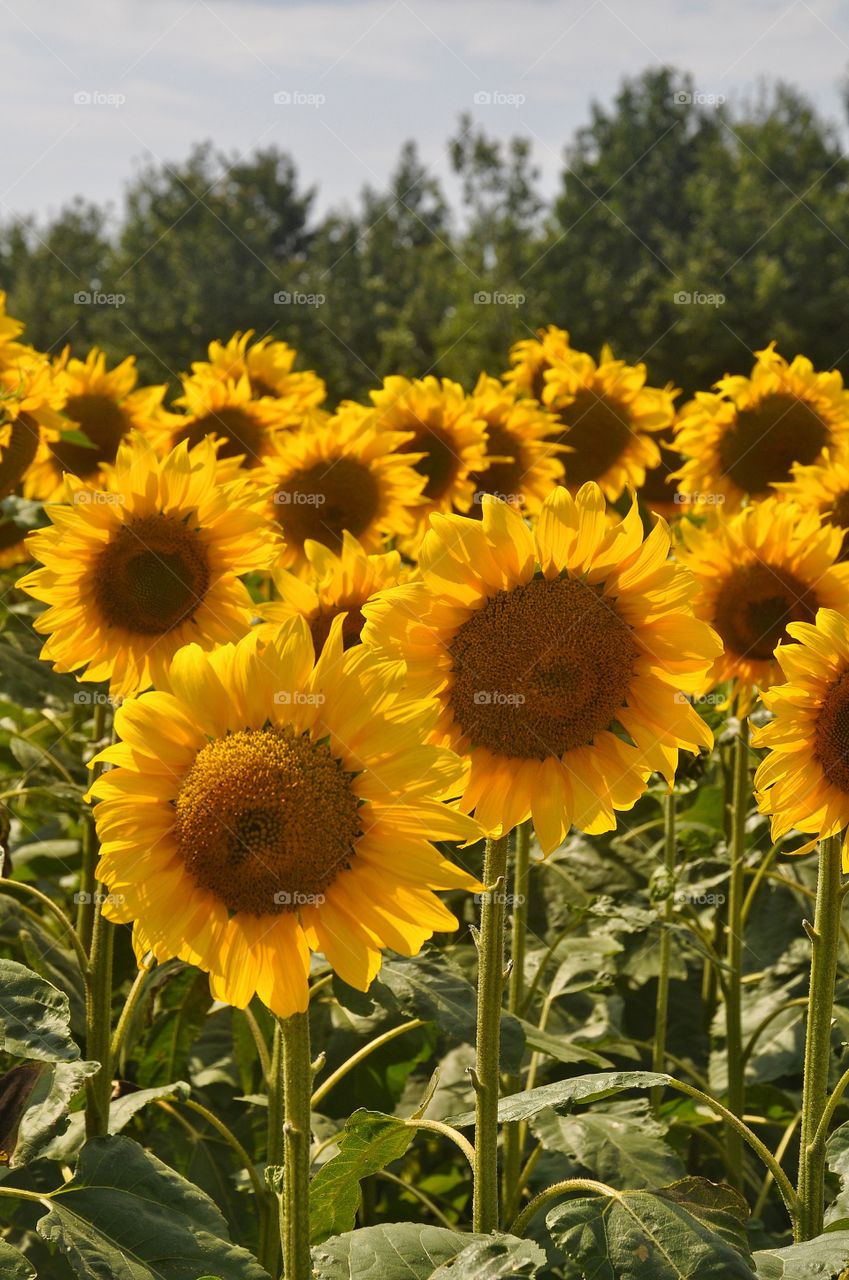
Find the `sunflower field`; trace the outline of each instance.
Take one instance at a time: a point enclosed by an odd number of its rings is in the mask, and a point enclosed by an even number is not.
[[[849,927],[843,919],[849,819],[849,393],[838,374],[765,345],[747,376],[727,376],[688,399],[607,348],[589,355],[553,325],[513,345],[501,368],[449,378],[389,376],[364,399],[331,405],[324,380],[285,342],[244,331],[211,343],[177,388],[142,385],[134,359],[40,353],[0,298],[0,1276],[5,1280],[490,1280],[512,1276],[551,1280],[799,1280],[849,1276]]]

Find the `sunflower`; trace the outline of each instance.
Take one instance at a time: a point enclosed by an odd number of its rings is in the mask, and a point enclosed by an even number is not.
[[[307,410],[323,404],[327,394],[324,381],[312,371],[296,372],[292,369],[298,353],[286,343],[266,336],[251,344],[254,331],[249,329],[243,333],[238,331],[225,343],[214,341],[208,346],[209,361],[192,363],[192,375],[183,381],[203,384],[209,377],[237,381],[247,377],[252,397],[258,399],[269,397],[279,400],[291,416],[291,424],[296,425]]]
[[[161,461],[143,439],[135,435],[119,447],[116,464],[107,470],[105,493],[68,474],[65,480],[67,504],[46,507],[53,526],[32,534],[26,542],[32,557],[42,564],[18,584],[50,607],[34,622],[37,630],[48,635],[40,657],[53,662],[57,672],[75,671],[89,681],[110,680],[112,694],[121,698],[160,683],[177,648],[196,640],[205,648],[237,638],[248,630],[253,614],[250,596],[236,575],[268,567],[277,554],[277,540],[266,522],[267,496],[244,481],[221,483],[214,445],[208,441],[190,451],[184,442]]]
[[[50,457],[50,447],[70,425],[60,412],[66,393],[63,375],[52,370],[44,358],[32,349],[18,348],[12,362],[0,365],[0,501],[14,492],[30,469],[42,465]]]
[[[362,646],[343,653],[340,616],[317,663],[306,620],[295,616],[265,645],[255,633],[207,655],[193,644],[175,656],[168,674],[168,690],[144,694],[117,710],[116,731],[121,740],[98,757],[115,766],[92,786],[102,854],[96,873],[109,889],[105,914],[117,922],[133,922],[136,954],[151,952],[160,960],[176,956],[209,972],[213,997],[242,1008],[256,995],[283,1018],[307,1007],[310,951],[320,951],[346,983],[365,991],[379,970],[383,947],[415,955],[433,932],[455,929],[458,922],[433,891],[481,887],[439,853],[432,842],[475,838],[476,825],[439,799],[459,793],[464,766],[451,752],[422,745],[437,713],[433,704],[408,702],[402,665],[384,663]]]
[[[159,434],[158,444],[166,450],[184,441],[192,447],[210,435],[220,440],[219,455],[220,459],[239,459],[245,470],[257,467],[273,450],[276,434],[291,427],[291,417],[283,403],[270,397],[254,399],[247,375],[236,379],[222,376],[183,380],[183,394],[173,402],[188,411],[184,416],[172,415],[168,427]]]
[[[542,401],[545,388],[545,374],[555,361],[566,355],[570,349],[570,337],[567,331],[550,324],[546,329],[538,329],[536,338],[520,340],[511,347],[509,356],[511,369],[502,375],[503,381],[520,395]]]
[[[482,373],[470,398],[473,414],[485,422],[487,431],[487,458],[493,458],[479,471],[472,472],[470,477],[475,489],[474,503],[468,514],[480,516],[482,495],[486,493],[499,497],[532,515],[536,514],[553,487],[563,479],[564,471],[558,456],[563,450],[550,439],[558,430],[558,422],[533,400],[517,398],[516,392],[503,386],[497,379]]]
[[[694,618],[687,601],[693,582],[688,572],[669,560],[670,532],[661,519],[645,541],[636,501],[620,524],[610,525],[601,488],[589,483],[575,497],[557,486],[543,504],[535,534],[510,505],[485,497],[482,523],[458,516],[434,516],[420,553],[421,582],[391,589],[365,608],[364,642],[388,656],[406,660],[410,694],[439,699],[438,742],[471,757],[470,777],[460,802],[492,835],[508,831],[531,814],[543,852],[554,850],[573,824],[590,834],[615,829],[615,810],[629,809],[643,792],[652,770],[673,779],[680,747],[695,752],[712,744],[710,731],[681,692],[697,689],[721,646],[708,626]]]
[[[29,527],[21,525],[12,518],[4,515],[0,511],[0,570],[15,566],[29,561],[31,557],[26,548],[26,538],[31,531]]]
[[[641,505],[649,512],[661,515],[668,519],[677,518],[691,508],[687,503],[681,501],[682,495],[677,492],[678,485],[675,473],[680,464],[680,455],[674,450],[672,431],[664,431],[655,438],[660,454],[660,461],[657,466],[647,469],[644,480],[638,490],[638,497]]]
[[[387,537],[408,538],[414,532],[424,479],[413,467],[419,456],[401,452],[411,433],[377,429],[374,413],[349,402],[327,421],[317,420],[280,437],[275,454],[265,460],[263,472],[274,486],[273,512],[286,538],[279,565],[302,574],[310,572],[304,544],[311,539],[339,552],[345,530],[359,540],[367,553],[382,549]]]
[[[264,636],[294,615],[301,615],[308,623],[316,653],[321,652],[335,617],[343,613],[342,636],[345,650],[358,643],[364,620],[361,610],[378,592],[409,579],[412,571],[403,567],[400,554],[395,550],[380,554],[368,554],[356,538],[344,530],[340,555],[317,541],[307,540],[304,545],[304,553],[309,565],[310,578],[299,578],[286,569],[274,567],[273,580],[281,599],[257,607],[262,621],[260,632]]]
[[[753,744],[771,751],[756,770],[755,781],[759,810],[771,816],[772,839],[777,840],[793,828],[823,838],[838,834],[849,825],[849,621],[839,613],[825,608],[818,610],[815,622],[791,622],[786,630],[796,643],[780,645],[775,655],[787,683],[777,684],[761,696],[774,717],[769,723],[753,730]],[[844,845],[844,870],[848,850]],[[795,852],[807,851],[811,844]]]
[[[121,442],[134,430],[147,434],[173,417],[162,409],[165,385],[137,388],[138,375],[134,356],[128,357],[109,371],[106,366],[106,354],[94,346],[84,360],[71,357],[68,347],[56,361],[53,368],[63,375],[66,394],[62,412],[70,421],[67,426],[82,435],[87,443],[60,439],[52,445],[49,455],[42,464],[31,469],[28,478],[27,494],[48,499],[61,496],[63,473],[68,472],[97,484],[102,465],[114,463]]]
[[[822,463],[809,466],[794,464],[791,481],[774,485],[775,489],[804,509],[816,511],[825,523],[839,528],[844,535],[839,557],[840,561],[849,559],[849,455],[835,456],[826,451]]]
[[[639,488],[649,470],[660,463],[660,453],[654,435],[671,426],[674,416],[674,387],[658,388],[646,386],[646,365],[631,366],[614,358],[610,347],[604,346],[599,364],[587,352],[567,351],[554,361],[545,374],[544,402],[560,419],[562,433],[553,438],[568,448],[564,460],[567,487],[574,493],[586,482],[596,482],[610,501],[617,501],[627,484]]]
[[[849,609],[849,565],[835,564],[843,538],[839,529],[822,525],[817,512],[800,510],[794,503],[774,497],[744,509],[726,520],[714,517],[700,527],[688,519],[682,522],[682,560],[694,573],[699,590],[692,601],[696,614],[716,629],[725,648],[710,672],[706,689],[730,678],[744,687],[766,689],[781,675],[774,655],[775,646],[786,639],[789,622],[813,622],[819,608]]]
[[[737,509],[746,497],[759,498],[769,496],[772,484],[790,481],[793,464],[809,465],[823,459],[825,450],[839,451],[849,445],[849,396],[838,371],[816,372],[808,359],[797,355],[790,364],[775,351],[775,343],[757,353],[751,376],[727,376],[716,383],[717,393],[700,393],[681,409],[676,427],[676,447],[686,458],[678,474],[681,491],[691,494],[720,494],[731,509]]]
[[[5,291],[0,290],[0,363],[6,363],[10,356],[16,349],[20,350],[20,345],[16,341],[23,331],[25,327],[23,323],[7,314],[6,305],[7,295]]]
[[[487,465],[487,445],[486,426],[458,383],[432,376],[414,380],[398,376],[385,378],[382,390],[370,392],[376,411],[376,427],[394,436],[400,432],[409,434],[406,442],[398,447],[398,452],[417,454],[414,465],[424,481],[425,505],[418,509],[419,525],[417,537],[425,532],[431,512],[468,511],[472,504],[475,490],[473,476]]]

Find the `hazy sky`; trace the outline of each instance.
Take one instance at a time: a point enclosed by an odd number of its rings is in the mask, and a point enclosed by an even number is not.
[[[243,153],[272,142],[292,153],[304,183],[318,185],[321,208],[353,198],[364,183],[382,183],[406,138],[414,137],[434,174],[446,175],[445,145],[462,111],[471,111],[488,132],[504,138],[518,132],[530,137],[548,190],[554,186],[564,142],[587,117],[591,98],[608,102],[623,77],[663,63],[690,70],[701,93],[733,99],[753,93],[762,77],[782,77],[801,87],[827,116],[842,118],[841,85],[849,63],[849,3],[845,0],[451,0],[111,0],[81,5],[69,0],[0,0],[3,34],[3,161],[0,167],[0,218],[31,211],[44,218],[77,193],[119,207],[124,184],[141,159],[180,160],[193,142],[209,138],[223,149]]]

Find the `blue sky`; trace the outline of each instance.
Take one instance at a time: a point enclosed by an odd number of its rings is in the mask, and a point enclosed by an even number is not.
[[[752,94],[763,77],[782,77],[800,86],[826,115],[842,121],[841,90],[849,59],[849,5],[843,0],[432,0],[111,0],[83,5],[63,0],[0,0],[4,47],[2,80],[4,153],[0,174],[0,219],[30,212],[44,219],[77,193],[120,209],[122,189],[141,159],[182,159],[193,142],[209,138],[226,151],[242,153],[274,143],[292,153],[304,183],[319,187],[319,208],[351,201],[364,183],[379,185],[393,166],[402,142],[413,136],[434,175],[448,174],[445,147],[461,112],[470,110],[490,134],[505,138],[516,132],[531,137],[547,190],[555,188],[564,142],[587,117],[591,98],[609,102],[622,78],[663,62],[692,72],[699,92],[734,100]]]

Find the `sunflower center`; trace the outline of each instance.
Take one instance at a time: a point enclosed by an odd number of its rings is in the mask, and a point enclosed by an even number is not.
[[[206,436],[215,433],[222,441],[218,455],[221,459],[245,455],[243,466],[250,468],[257,464],[262,454],[265,432],[262,425],[249,413],[237,406],[221,408],[195,419],[191,424],[175,434],[174,444],[188,441],[190,449],[202,442]]]
[[[348,650],[361,642],[361,634],[365,619],[359,607],[341,604],[334,609],[318,612],[309,622],[316,656],[321,652],[329,634],[333,620],[341,611],[348,609],[342,625],[343,649]]]
[[[546,387],[545,372],[552,367],[547,360],[542,359],[533,373],[531,388],[531,396],[541,404],[543,401],[543,394]]]
[[[141,634],[162,635],[189,619],[202,602],[210,585],[210,566],[207,551],[197,532],[182,520],[162,515],[152,515],[136,519],[122,526],[100,554],[95,572],[95,598],[101,614],[108,624]]]
[[[422,422],[415,418],[410,424],[404,424],[401,429],[408,429],[415,433],[412,439],[398,447],[398,453],[424,453],[424,457],[414,465],[415,470],[427,479],[422,495],[428,500],[437,501],[448,492],[455,480],[459,467],[459,460],[454,448],[451,436],[440,427]]]
[[[254,375],[249,375],[249,379],[252,395],[256,398],[268,397],[277,398],[279,393],[276,388],[260,376]]]
[[[198,885],[216,895],[232,911],[261,915],[276,914],[318,901],[341,870],[349,865],[361,832],[357,798],[351,786],[352,779],[324,743],[318,743],[288,727],[241,730],[211,742],[200,750],[181,786],[175,804],[174,834],[186,866]]]
[[[728,649],[737,655],[761,661],[770,661],[777,643],[788,639],[786,628],[791,621],[813,622],[817,607],[815,590],[781,568],[758,563],[738,568],[723,585],[717,605],[713,624]]]
[[[537,578],[510,591],[498,591],[458,629],[448,649],[453,659],[453,685],[449,699],[457,722],[472,744],[507,757],[545,759],[592,743],[598,733],[614,726],[628,693],[638,652],[631,630],[609,601],[601,599],[600,589],[576,579],[563,577],[552,580]]]
[[[829,782],[845,793],[849,793],[849,672],[846,672],[831,684],[826,694],[816,722],[815,735],[815,754]]]
[[[341,546],[343,530],[359,538],[369,528],[378,513],[380,497],[378,482],[368,467],[351,457],[339,457],[326,460],[296,472],[279,487],[274,498],[276,514],[288,541],[299,545],[309,538],[331,547]]]
[[[0,500],[10,495],[15,489],[36,456],[39,442],[39,432],[37,424],[25,413],[21,413],[11,424],[8,442],[0,447]]]
[[[557,410],[558,417],[569,428],[554,440],[558,443],[567,445],[574,451],[564,455],[563,462],[566,469],[568,487],[575,490],[586,482],[599,479],[622,457],[632,438],[630,423],[624,407],[611,398],[588,389],[581,389],[577,394],[573,402]]]
[[[490,455],[513,457],[511,462],[492,463],[482,471],[470,473],[470,478],[477,494],[491,494],[516,502],[521,498],[523,484],[527,471],[524,461],[521,443],[501,424],[487,424],[488,435],[487,450]],[[468,514],[472,517],[480,518],[482,514],[482,505],[479,501],[474,503]]]
[[[69,398],[63,411],[80,429],[92,443],[92,448],[66,441],[60,440],[52,446],[53,457],[59,469],[84,477],[94,475],[102,463],[114,463],[119,446],[130,425],[121,407],[107,395],[95,394],[82,394]]]
[[[829,427],[810,404],[789,393],[775,393],[766,396],[753,408],[738,411],[734,425],[724,433],[719,444],[719,456],[723,472],[744,492],[755,495],[767,493],[771,483],[790,480],[793,463],[812,464],[830,439]]]

